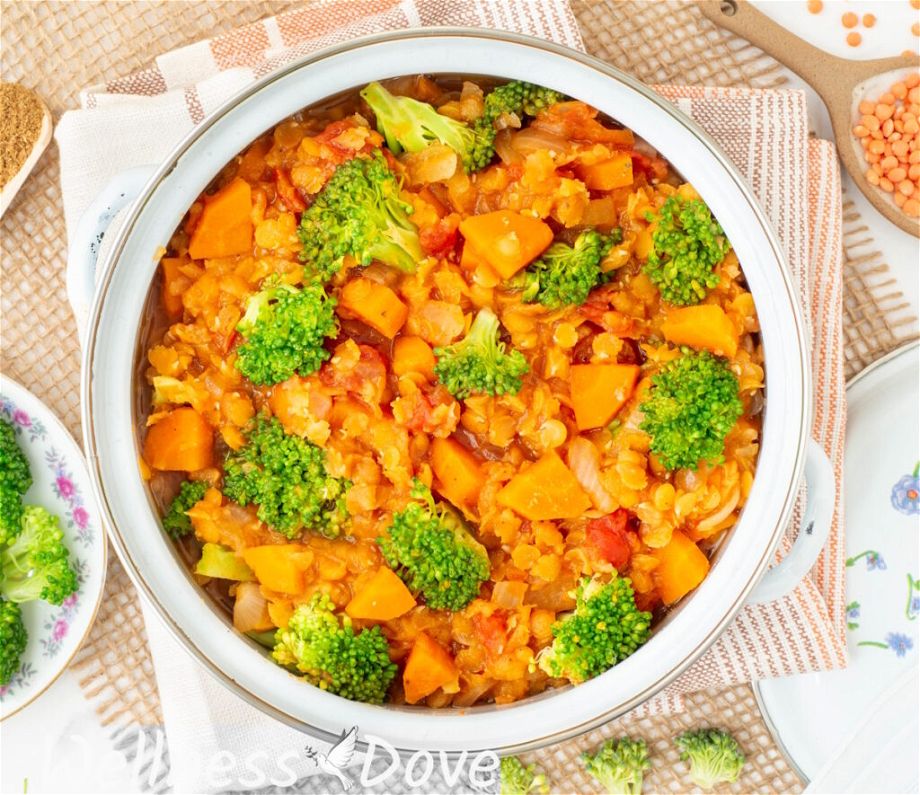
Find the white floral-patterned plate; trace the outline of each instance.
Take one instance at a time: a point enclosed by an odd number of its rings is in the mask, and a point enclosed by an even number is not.
[[[915,343],[898,349],[851,380],[847,388],[848,407],[845,458],[845,512],[846,532],[848,669],[761,681],[754,686],[764,717],[793,766],[810,782],[819,776],[826,781],[828,763],[840,760],[840,747],[856,747],[865,767],[882,764],[884,771],[875,788],[845,791],[916,791],[916,785],[907,789],[886,789],[886,782],[916,781],[917,752],[900,759],[889,742],[895,732],[904,729],[904,704],[885,697],[892,683],[913,677],[913,702],[906,714],[917,714],[920,636],[920,442],[918,410],[920,403],[920,347]],[[880,719],[890,730],[869,731]],[[916,734],[916,718],[909,729]]]
[[[58,607],[39,601],[23,605],[23,614],[28,636],[28,644],[20,669],[7,686],[0,688],[0,721],[17,712],[45,691],[67,666],[86,636],[94,620],[103,589],[106,569],[106,536],[93,500],[91,484],[82,453],[65,427],[45,405],[19,384],[0,375],[0,417],[12,423],[19,443],[30,462],[33,484],[25,496],[26,503],[41,505],[59,516],[79,582],[78,591]]]

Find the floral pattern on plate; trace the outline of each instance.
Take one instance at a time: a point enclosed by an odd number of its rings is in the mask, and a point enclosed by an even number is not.
[[[0,381],[0,416],[13,426],[18,441],[30,462],[34,483],[25,496],[26,502],[44,506],[59,517],[72,564],[77,574],[78,589],[58,607],[37,600],[23,605],[23,616],[28,636],[28,644],[19,670],[5,687],[0,687],[0,714],[5,717],[23,707],[50,685],[74,654],[91,626],[102,588],[105,572],[105,540],[89,498],[90,482],[80,450],[64,428],[49,410],[22,387],[4,377]]]
[[[895,510],[906,515],[913,515],[920,514],[920,461],[915,466],[911,474],[901,477],[892,488],[891,495],[891,503]]]

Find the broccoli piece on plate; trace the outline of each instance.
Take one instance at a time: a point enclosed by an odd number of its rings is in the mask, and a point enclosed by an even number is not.
[[[592,578],[583,578],[575,592],[576,606],[573,612],[563,615],[552,627],[553,643],[539,653],[537,660],[539,667],[551,677],[564,678],[575,684],[583,682],[604,672],[629,656],[645,643],[650,633],[651,613],[638,610],[630,579],[617,576],[614,572],[613,576],[596,575]]]
[[[538,771],[536,765],[525,765],[517,756],[509,756],[501,758],[500,769],[500,795],[529,795],[529,793],[538,793],[546,795],[550,792],[545,773]]]
[[[224,467],[224,495],[243,506],[253,503],[258,506],[257,515],[267,525],[290,538],[298,537],[306,528],[329,537],[335,537],[343,530],[349,516],[345,503],[345,496],[351,484],[346,480],[330,476],[326,470],[324,450],[297,436],[286,433],[278,419],[260,414],[249,429],[246,446],[227,455]]]
[[[348,615],[338,616],[334,613],[334,605],[327,594],[314,594],[309,603],[301,604],[292,615],[286,628],[277,631],[273,657],[279,664],[296,669],[310,683],[329,692],[351,700],[372,703],[382,703],[397,670],[396,665],[390,660],[387,641],[378,626],[356,632]]]
[[[209,486],[205,481],[192,481],[186,480],[181,484],[180,489],[162,520],[163,529],[173,538],[177,539],[191,532],[193,528],[191,520],[187,515],[187,511],[202,499]]]
[[[361,91],[361,96],[368,102],[376,117],[377,130],[386,138],[388,148],[397,155],[403,151],[418,152],[436,141],[454,150],[459,155],[466,171],[473,171],[483,168],[492,159],[494,133],[481,125],[471,126],[441,114],[432,105],[404,96],[395,96],[379,83],[373,82]]]
[[[32,484],[32,479],[29,464],[16,439],[14,427],[8,421],[0,419],[0,545],[10,543],[20,532],[23,509],[22,497]]]
[[[20,667],[21,658],[27,645],[27,634],[22,617],[20,607],[17,603],[0,599],[0,687],[8,685]]]
[[[57,517],[41,507],[26,505],[23,511],[21,532],[7,547],[0,549],[0,596],[12,602],[22,603],[41,599],[58,606],[78,588],[77,577],[69,562],[69,555]]]
[[[617,229],[608,237],[592,229],[582,232],[571,246],[561,242],[552,244],[540,258],[508,282],[509,288],[522,290],[522,300],[527,303],[538,302],[550,309],[558,309],[565,306],[584,304],[591,290],[603,282],[605,275],[602,271],[600,265],[610,248],[621,239],[621,230]]]
[[[304,376],[314,372],[330,357],[330,353],[324,346],[325,339],[338,334],[338,324],[335,313],[336,300],[328,296],[322,285],[312,284],[299,290],[289,285],[273,282],[249,299],[246,313],[236,328],[246,341],[237,350],[236,368],[254,384],[267,385],[285,381],[296,373]]]
[[[647,747],[644,740],[635,740],[625,737],[618,740],[610,739],[600,746],[594,754],[584,753],[581,758],[588,773],[595,777],[609,795],[639,795],[642,790],[644,772],[650,768]]]
[[[666,469],[696,468],[701,461],[712,462],[720,460],[724,447],[724,439],[743,411],[737,379],[725,361],[707,352],[688,352],[666,364],[651,380],[652,386],[640,408],[644,416],[639,427],[651,437],[650,449]]]
[[[652,234],[652,247],[644,271],[658,288],[664,301],[676,305],[698,304],[719,281],[715,266],[725,258],[731,247],[721,227],[701,199],[685,199],[674,194],[666,200],[659,211],[656,226]],[[649,220],[657,220],[649,213]]]
[[[690,778],[705,791],[720,783],[731,783],[736,781],[745,762],[745,757],[739,745],[731,735],[724,731],[716,729],[704,729],[695,731],[688,731],[675,738],[675,743],[680,751],[682,760],[690,762]]]
[[[435,373],[439,381],[456,397],[462,399],[476,393],[495,395],[518,392],[522,384],[521,377],[529,371],[529,366],[523,354],[513,348],[506,353],[506,346],[499,338],[500,323],[497,317],[490,309],[484,308],[479,311],[464,339],[449,346],[436,348],[434,352],[436,358]]]
[[[410,219],[412,206],[401,199],[399,182],[378,150],[368,157],[356,157],[340,165],[313,203],[302,215],[299,233],[303,246],[301,258],[308,269],[323,279],[329,279],[340,270],[345,256],[352,255],[359,265],[365,266],[376,260],[406,272],[414,272],[417,264],[424,256],[419,240],[418,231]]]
[[[477,596],[481,583],[489,578],[491,569],[488,555],[485,549],[470,533],[464,521],[454,511],[444,504],[436,505],[429,489],[416,480],[412,492],[413,497],[425,502],[411,502],[406,509],[395,514],[387,535],[376,540],[388,564],[413,591],[423,595],[428,606],[437,609],[461,610]]]

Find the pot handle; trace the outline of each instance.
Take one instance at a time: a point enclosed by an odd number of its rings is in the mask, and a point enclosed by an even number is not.
[[[747,600],[747,604],[759,604],[779,599],[795,588],[813,567],[827,539],[831,526],[836,498],[836,483],[832,466],[822,447],[810,438],[807,444],[804,476],[807,487],[806,503],[800,530],[792,547],[780,562],[768,570]]]
[[[75,316],[80,339],[82,345],[94,297],[97,260],[103,238],[111,222],[119,211],[136,199],[156,169],[152,164],[126,170],[114,176],[106,186],[93,200],[79,219],[69,244],[66,273],[66,286],[68,298]]]

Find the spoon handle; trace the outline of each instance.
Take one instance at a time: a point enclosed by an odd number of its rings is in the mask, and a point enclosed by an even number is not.
[[[855,75],[851,75],[853,62],[836,57],[808,43],[773,21],[744,0],[701,0],[695,4],[707,18],[715,24],[747,40],[795,72],[813,87],[829,106],[839,101],[849,109],[853,87]]]

